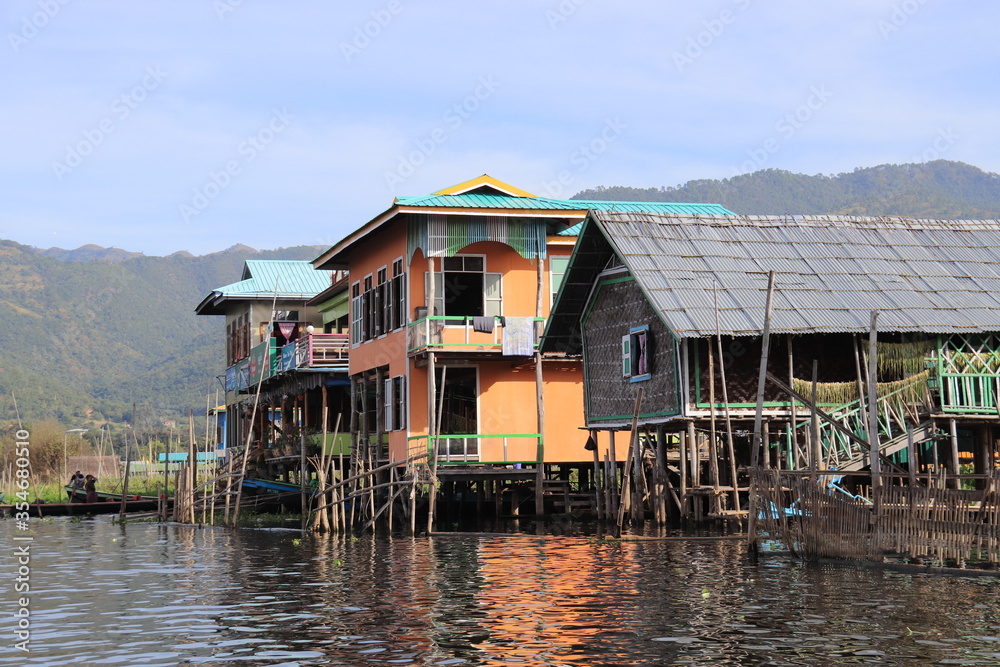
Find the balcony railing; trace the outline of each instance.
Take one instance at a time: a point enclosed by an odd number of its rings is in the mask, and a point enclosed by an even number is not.
[[[422,317],[410,323],[407,332],[407,345],[408,353],[413,354],[431,349],[435,350],[466,351],[503,353],[504,337],[512,335],[511,330],[503,324],[506,320],[515,318],[494,317],[492,331],[488,333],[476,330],[475,325],[476,318],[472,316],[435,316]],[[534,323],[529,355],[533,352],[538,343],[539,323],[544,322],[544,318],[518,318],[529,319]]]
[[[306,369],[347,370],[349,353],[349,339],[347,334],[313,334],[305,336],[278,349],[273,338],[252,348],[248,357],[229,367],[226,372],[226,391],[243,391],[255,386],[260,381],[268,379],[280,373],[298,369]]]
[[[279,373],[302,368],[347,369],[349,353],[349,339],[347,334],[317,334],[313,333],[286,345],[281,348],[278,366]]]
[[[538,461],[539,434],[447,434],[436,437],[439,465],[472,463],[500,465],[517,464],[526,464],[535,465]],[[432,449],[428,442],[428,436],[411,436],[408,440],[409,456],[426,452],[430,453]]]

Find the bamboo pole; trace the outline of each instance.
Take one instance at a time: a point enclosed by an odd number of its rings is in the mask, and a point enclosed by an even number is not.
[[[541,321],[535,321],[532,326],[535,355],[535,371],[537,426],[538,439],[536,453],[535,513],[539,516],[544,515],[544,481],[545,477],[544,450],[544,433],[545,423],[543,365],[541,352],[539,344]],[[536,299],[536,309],[535,316],[539,318],[543,317],[544,272],[543,246],[537,249],[536,263],[537,272]]]
[[[238,482],[237,496],[231,525],[236,526],[241,507],[243,483],[248,463],[251,439],[253,432],[253,425],[257,414],[262,386],[265,367],[269,365],[270,357],[269,341],[270,333],[273,329],[274,317],[274,311],[278,294],[279,278],[276,278],[268,327],[268,337],[264,339],[265,347],[264,360],[260,368],[250,422],[250,427],[247,433]],[[282,417],[283,421],[285,417],[284,411]]]
[[[616,537],[620,536],[624,519],[625,509],[624,499],[629,496],[630,488],[631,463],[634,459],[635,443],[638,438],[638,417],[640,412],[643,392],[641,385],[637,390],[630,434],[630,445],[628,449],[627,456],[623,471],[622,496],[623,501],[620,503],[616,523]],[[637,510],[632,502],[633,518],[635,518]]]
[[[715,352],[710,340],[707,346],[708,356],[710,420],[709,449],[709,473],[713,491],[710,507],[710,514],[719,515],[721,511],[719,495],[719,476],[716,419],[717,414],[715,402]]]
[[[812,479],[814,483],[818,483],[819,479],[818,475],[818,471],[821,467],[821,453],[820,430],[819,418],[815,411],[813,411],[811,421],[811,433],[808,463],[809,467],[813,474]],[[818,360],[814,358],[812,368],[811,397],[813,405],[818,405]]]
[[[719,360],[720,381],[723,399],[727,438],[727,454],[730,465],[730,476],[733,489],[733,506],[736,511],[740,511],[741,507],[739,495],[739,487],[737,473],[737,464],[735,458],[735,451],[726,377],[724,356],[722,344],[720,314],[718,298],[718,286],[716,281],[714,288],[714,295],[717,343]],[[789,358],[791,361],[791,348],[789,344]]]
[[[430,461],[431,468],[430,485],[428,491],[428,501],[427,534],[433,533],[437,489],[437,471],[438,457],[436,431],[436,361],[434,352],[430,348],[431,329],[430,324],[433,320],[427,319],[427,374],[428,388],[427,392],[428,412],[428,448],[432,453]],[[427,314],[428,319],[435,313],[435,261],[433,257],[428,257],[428,272],[429,276]]]
[[[879,312],[874,309],[871,313],[871,321],[869,339],[868,377],[868,405],[870,456],[871,473],[873,492],[881,485],[881,464],[878,423],[877,386],[877,320]]]
[[[793,398],[789,398],[791,426],[790,430],[792,449],[793,452],[798,449],[798,437],[796,425],[797,423],[797,407],[796,402]],[[787,334],[786,339],[788,370],[788,382],[789,386],[794,386],[794,377],[793,334]],[[768,465],[767,457],[765,455],[764,466]]]
[[[761,429],[765,383],[769,350],[770,329],[775,278],[775,271],[769,271],[764,324],[762,334],[762,349],[757,391],[753,441],[752,446],[751,467],[757,468],[759,463],[759,457],[762,446]],[[756,509],[751,505],[750,511],[752,512]]]
[[[187,469],[189,478],[187,487],[191,496],[187,503],[188,514],[185,515],[184,520],[186,522],[195,523],[194,507],[195,503],[195,492],[197,485],[197,450],[194,427],[193,410],[189,408],[189,443],[188,464]]]

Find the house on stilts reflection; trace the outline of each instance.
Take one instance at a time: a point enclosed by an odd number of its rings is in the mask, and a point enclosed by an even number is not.
[[[694,518],[746,516],[748,482],[745,471],[752,463],[784,470],[862,471],[872,464],[869,443],[878,443],[877,467],[903,485],[928,471],[973,472],[968,485],[982,487],[995,467],[1000,412],[1000,222],[919,220],[893,217],[695,215],[591,209],[582,226],[540,347],[541,354],[583,359],[583,425],[591,432],[594,470],[607,472],[633,455],[633,506],[665,518],[668,513]],[[765,319],[770,327],[763,400],[758,401]],[[844,495],[864,495],[864,484],[826,476]],[[872,311],[877,311],[877,345],[870,346]],[[866,399],[874,388],[876,413],[871,416]],[[767,307],[770,272],[774,277],[769,321]],[[753,455],[755,428],[764,445]],[[876,371],[875,387],[871,387],[869,368]]]

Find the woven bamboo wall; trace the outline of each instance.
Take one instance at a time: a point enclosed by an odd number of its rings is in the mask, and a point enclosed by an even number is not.
[[[795,377],[811,381],[813,359],[818,360],[818,381],[822,383],[835,382],[854,382],[857,376],[851,334],[815,334],[794,336],[792,354]],[[731,404],[755,403],[761,351],[761,338],[723,336],[722,340],[728,395]],[[707,403],[709,399],[708,346],[716,353],[716,399],[721,403],[721,388],[719,384],[717,342],[712,338],[692,341],[697,352],[691,360],[697,359],[697,367],[692,363],[692,375],[697,371],[699,379],[698,403]],[[771,336],[768,370],[779,378],[788,378],[788,337],[784,335]],[[769,383],[765,386],[765,402],[787,402],[787,397],[778,389]],[[691,387],[693,397],[696,387]]]
[[[675,414],[679,408],[677,392],[676,346],[670,333],[661,323],[636,284],[630,281],[602,285],[596,296],[592,310],[584,325],[584,340],[586,365],[586,412],[588,421],[626,418],[632,415],[637,388],[641,385],[644,391],[642,413],[660,413]],[[623,377],[621,343],[622,336],[629,333],[630,327],[649,325],[652,339],[652,367],[650,380],[634,383]]]

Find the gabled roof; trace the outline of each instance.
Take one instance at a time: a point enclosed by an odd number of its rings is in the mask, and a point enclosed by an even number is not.
[[[242,301],[274,299],[276,293],[279,300],[307,300],[331,286],[331,271],[315,270],[310,261],[294,260],[246,260],[240,281],[213,290],[195,309],[198,315],[216,315],[225,314],[224,302],[236,300]]]
[[[354,244],[374,232],[400,213],[428,213],[432,212],[473,215],[480,214],[496,215],[500,211],[506,211],[510,215],[530,215],[536,217],[556,216],[561,219],[569,218],[581,221],[588,210],[599,209],[718,215],[733,214],[728,209],[716,204],[690,204],[667,202],[630,202],[567,200],[539,197],[486,175],[476,178],[429,195],[397,197],[391,207],[339,242],[313,261],[314,266],[325,268],[342,268],[346,263],[344,252]],[[575,236],[580,226],[578,222],[558,234]]]
[[[665,323],[679,338],[715,336],[714,286],[718,285],[721,332],[729,336],[760,335],[763,328],[769,270],[776,272],[771,330],[776,333],[867,332],[871,310],[879,310],[879,331],[939,333],[1000,331],[1000,221],[954,221],[832,216],[695,216],[603,211],[592,211],[587,217],[545,335],[544,349],[575,351],[570,334],[579,323],[596,277],[616,258],[623,263]]]

